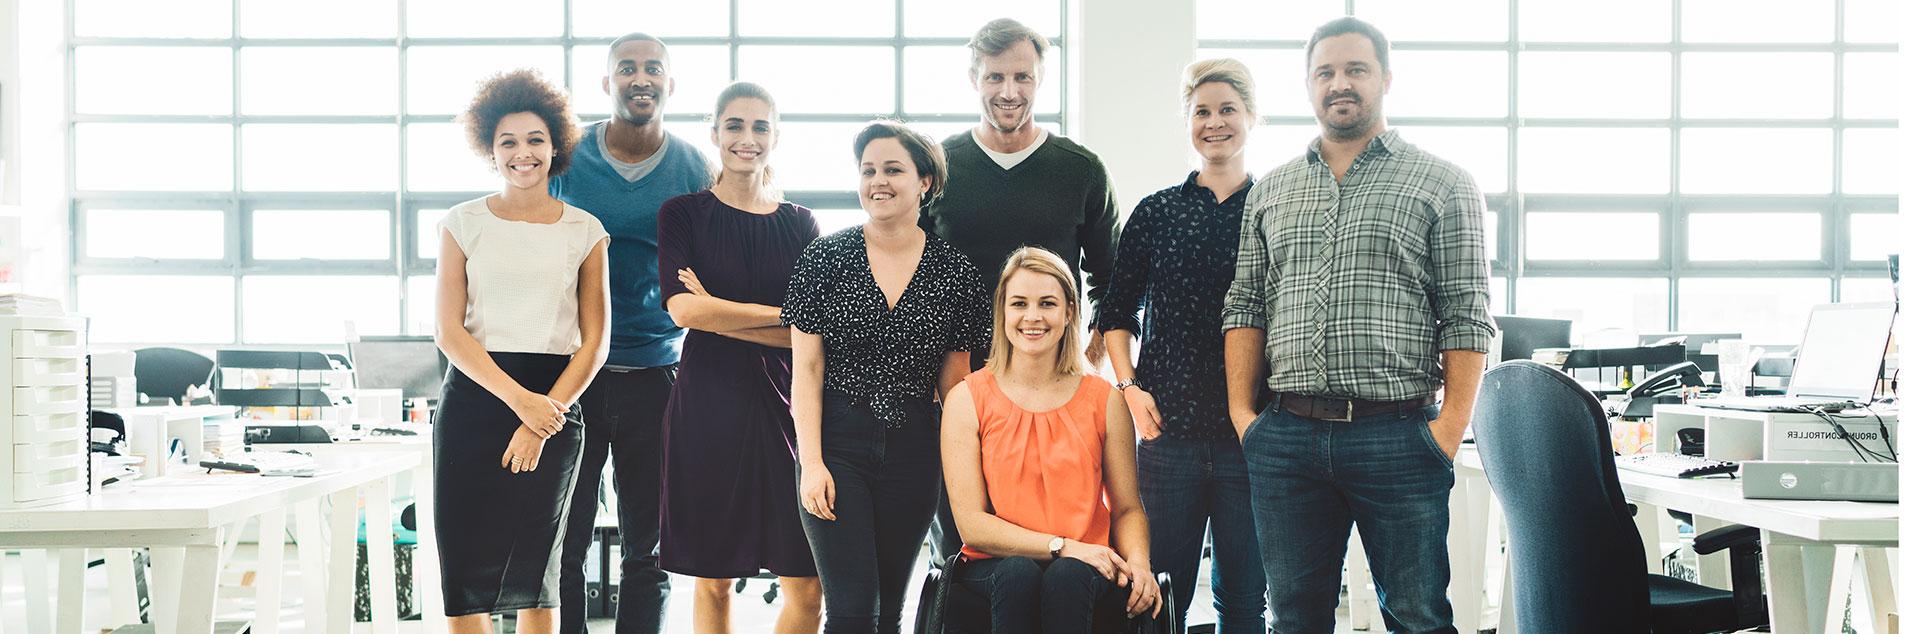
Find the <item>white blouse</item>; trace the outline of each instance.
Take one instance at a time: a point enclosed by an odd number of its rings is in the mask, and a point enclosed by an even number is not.
[[[438,225],[451,235],[466,257],[467,299],[464,326],[488,352],[515,352],[571,355],[581,347],[578,299],[579,269],[596,244],[609,236],[600,221],[591,214],[567,204],[560,219],[552,225],[506,220],[491,213],[484,197],[455,205]]]

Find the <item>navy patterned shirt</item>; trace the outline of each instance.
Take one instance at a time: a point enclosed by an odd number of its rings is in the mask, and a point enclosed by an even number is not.
[[[1236,437],[1227,415],[1221,316],[1225,294],[1232,281],[1243,208],[1253,180],[1249,179],[1221,203],[1213,191],[1198,184],[1196,171],[1181,184],[1144,197],[1126,222],[1118,247],[1109,289],[1095,320],[1098,330],[1126,330],[1142,337],[1136,379],[1154,398],[1162,417],[1164,435],[1174,438],[1221,439]],[[1145,322],[1138,317],[1144,305]]]

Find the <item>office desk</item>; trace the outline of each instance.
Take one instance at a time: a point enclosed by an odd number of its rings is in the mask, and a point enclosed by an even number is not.
[[[160,634],[209,634],[212,630],[221,550],[227,531],[255,515],[261,518],[261,558],[254,633],[273,634],[278,627],[286,510],[292,508],[296,514],[303,577],[308,580],[306,620],[309,632],[347,633],[352,623],[358,496],[363,490],[370,500],[389,500],[392,476],[417,465],[415,456],[339,456],[317,459],[322,474],[311,478],[266,477],[244,474],[193,472],[116,486],[74,502],[41,508],[0,511],[0,549],[55,549],[59,560],[57,614],[51,628],[61,634],[79,633],[85,548],[153,548],[154,621]],[[390,504],[369,504],[367,536],[373,581],[374,632],[390,634],[398,628],[391,571],[392,547]],[[331,534],[322,540],[320,503],[323,498],[332,502],[324,515]],[[329,558],[319,546],[325,540]]]
[[[1898,546],[1898,504],[1744,499],[1739,481],[1725,478],[1682,479],[1625,471],[1619,472],[1624,497],[1639,506],[1635,519],[1644,542],[1649,572],[1661,572],[1661,534],[1672,535],[1667,509],[1761,529],[1769,608],[1775,633],[1840,632],[1846,598],[1851,588],[1856,553],[1865,560],[1870,611],[1856,604],[1855,615],[1870,614],[1877,632],[1886,632],[1887,615],[1894,610],[1891,567],[1886,549]],[[1490,490],[1477,450],[1465,446],[1456,458],[1457,479],[1451,529],[1466,544],[1487,544],[1490,509],[1459,506],[1463,498],[1490,498]],[[1469,546],[1465,552],[1452,551],[1456,609],[1482,606],[1480,595],[1463,592],[1483,587],[1487,550],[1475,551]],[[1503,600],[1502,625],[1510,624],[1512,606]],[[1484,493],[1472,489],[1488,487]]]

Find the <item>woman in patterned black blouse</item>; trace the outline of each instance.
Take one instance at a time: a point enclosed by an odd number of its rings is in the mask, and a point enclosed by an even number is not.
[[[921,209],[945,184],[945,164],[939,145],[897,123],[877,121],[861,131],[853,145],[861,174],[860,197],[868,222],[813,241],[801,254],[785,296],[781,320],[791,327],[794,359],[792,405],[796,429],[801,517],[825,593],[825,633],[896,633],[914,560],[934,511],[940,475],[935,394],[944,394],[969,372],[969,350],[987,347],[990,307],[977,271],[962,252],[917,226]]]
[[[1255,536],[1246,463],[1227,413],[1221,324],[1224,297],[1231,282],[1244,203],[1253,179],[1244,168],[1246,137],[1256,118],[1251,73],[1236,59],[1198,61],[1187,68],[1182,92],[1192,142],[1203,164],[1182,183],[1145,197],[1128,219],[1120,241],[1111,282],[1095,324],[1102,332],[1116,378],[1140,438],[1137,451],[1141,497],[1149,519],[1152,561],[1172,574],[1179,629],[1194,591],[1202,542],[1212,522],[1214,603],[1223,634],[1263,631],[1265,583]],[[1135,335],[1143,340],[1137,373],[1132,360]],[[1145,305],[1145,330],[1137,314]]]

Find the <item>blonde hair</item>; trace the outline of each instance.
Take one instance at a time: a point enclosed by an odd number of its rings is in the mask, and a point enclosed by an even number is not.
[[[1080,297],[1067,264],[1058,254],[1041,247],[1027,246],[1015,250],[1007,259],[1000,274],[994,295],[992,331],[989,356],[985,368],[997,374],[1007,371],[1012,345],[1005,328],[1005,308],[1009,281],[1017,272],[1028,271],[1047,276],[1060,284],[1066,309],[1063,332],[1056,351],[1055,372],[1062,375],[1077,376],[1084,374],[1084,367],[1080,364],[1081,334],[1080,322],[1081,308]]]
[[[1184,72],[1181,93],[1181,101],[1183,108],[1191,108],[1194,93],[1201,85],[1212,82],[1222,83],[1233,89],[1242,101],[1244,109],[1250,114],[1257,115],[1254,91],[1254,82],[1248,68],[1241,62],[1232,58],[1217,58],[1197,61],[1187,66]]]

